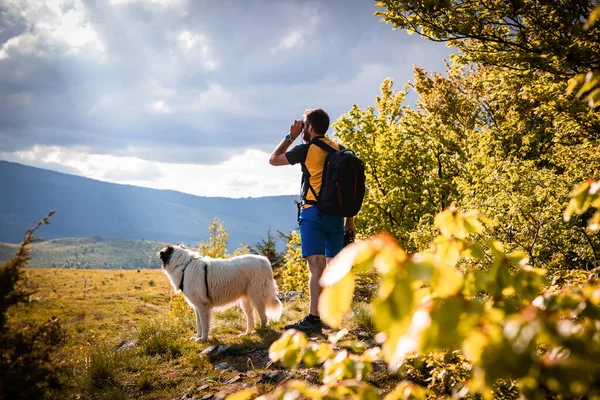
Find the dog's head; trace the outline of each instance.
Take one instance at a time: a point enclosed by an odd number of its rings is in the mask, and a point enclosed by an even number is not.
[[[165,267],[170,260],[173,254],[174,250],[175,250],[173,246],[167,246],[160,250],[160,251],[158,255],[162,262],[162,267],[165,268]]]
[[[184,244],[178,244],[176,245],[169,245],[165,247],[158,253],[158,257],[162,260],[162,268],[168,272],[168,267],[172,266],[174,268],[179,265],[183,265],[191,259],[196,259],[202,256],[198,252],[187,248]]]

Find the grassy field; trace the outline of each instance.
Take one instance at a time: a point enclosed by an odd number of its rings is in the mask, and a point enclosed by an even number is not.
[[[282,320],[250,335],[240,335],[245,329],[245,316],[236,307],[216,313],[209,342],[198,343],[188,340],[196,331],[192,313],[179,297],[173,298],[173,290],[162,270],[76,270],[31,268],[26,270],[27,287],[35,291],[29,303],[12,311],[11,324],[39,323],[56,316],[66,331],[67,342],[53,357],[53,361],[62,371],[63,388],[55,398],[90,399],[152,399],[219,398],[248,387],[256,387],[262,393],[272,390],[278,382],[270,376],[276,371],[282,372],[284,378],[299,378],[319,383],[320,369],[301,369],[294,371],[285,371],[276,364],[271,365],[268,355],[269,345],[279,337],[285,324],[300,319],[307,311],[307,302],[303,299],[285,303]],[[363,303],[357,303],[354,312],[350,313],[343,325],[352,331],[352,336],[370,340],[369,319]],[[388,391],[394,382],[380,372],[369,378],[384,391]],[[211,353],[202,353],[208,346],[226,345]],[[124,340],[131,344],[131,349],[117,349]],[[327,340],[324,335],[317,340]]]

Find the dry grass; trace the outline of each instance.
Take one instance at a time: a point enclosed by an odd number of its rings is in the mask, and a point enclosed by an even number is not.
[[[11,324],[20,324],[33,321],[42,322],[55,315],[67,332],[67,343],[53,358],[54,363],[63,370],[64,389],[54,398],[109,399],[151,399],[180,398],[184,395],[201,397],[210,393],[222,393],[255,386],[262,393],[273,389],[273,384],[259,383],[262,373],[267,371],[269,345],[281,335],[284,325],[301,319],[308,311],[307,299],[301,299],[284,304],[284,312],[281,320],[249,335],[240,335],[246,328],[245,315],[236,307],[215,313],[210,339],[205,343],[192,342],[187,339],[195,334],[195,325],[192,311],[183,307],[178,316],[172,310],[173,289],[161,270],[94,270],[26,269],[27,286],[35,291],[29,304],[12,311]],[[217,355],[202,354],[202,350],[211,345],[229,345],[229,349]],[[131,350],[116,350],[116,344],[126,340],[137,340],[137,345]],[[214,367],[224,361],[236,370],[222,370]],[[234,384],[226,383],[240,374],[244,374],[242,379]],[[362,325],[351,318],[351,325]],[[84,296],[84,278],[86,291]]]

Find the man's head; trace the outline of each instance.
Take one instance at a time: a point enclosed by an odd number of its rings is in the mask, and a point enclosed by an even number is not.
[[[304,112],[304,118],[305,128],[306,132],[309,132],[311,127],[314,132],[314,136],[323,136],[327,131],[329,127],[330,121],[329,115],[322,109],[309,109]]]

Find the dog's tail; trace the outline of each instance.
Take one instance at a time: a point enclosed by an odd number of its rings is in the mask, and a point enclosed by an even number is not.
[[[275,283],[272,279],[271,281],[271,287],[265,294],[266,300],[265,298],[266,310],[267,318],[274,321],[278,321],[282,314],[283,308],[282,304],[277,295],[277,291]]]
[[[269,277],[264,281],[265,289],[263,292],[263,296],[264,298],[267,318],[270,320],[277,321],[280,319],[283,310],[283,306],[277,295],[277,287],[275,282],[273,278],[272,268],[269,261],[265,257],[266,264],[268,268],[269,273]]]

